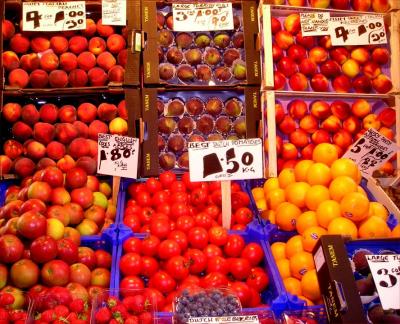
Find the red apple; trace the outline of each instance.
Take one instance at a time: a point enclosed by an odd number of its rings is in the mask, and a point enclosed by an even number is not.
[[[52,189],[50,185],[46,182],[42,181],[35,181],[29,186],[28,190],[27,195],[29,199],[33,199],[34,198],[42,200],[44,202],[50,201],[50,197]]]
[[[58,168],[54,166],[48,166],[50,167],[46,167],[43,171],[41,180],[48,183],[50,186],[54,188],[63,186],[64,180],[64,176],[61,170]]]
[[[93,202],[93,192],[89,189],[85,187],[74,189],[73,189],[71,193],[71,201],[76,203],[80,205],[83,209],[85,209],[91,206]]]
[[[383,94],[389,92],[392,88],[393,86],[391,81],[385,74],[381,74],[376,77],[376,78],[372,80],[372,85],[375,90],[379,93]]]

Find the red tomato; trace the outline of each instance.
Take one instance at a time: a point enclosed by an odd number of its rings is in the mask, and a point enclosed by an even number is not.
[[[191,197],[190,201],[193,205],[198,206],[200,206],[206,204],[208,197],[208,193],[206,189],[199,188],[195,188],[191,193]]]
[[[141,221],[139,216],[135,214],[130,214],[132,215],[125,216],[123,222],[125,225],[129,227],[132,231],[132,232],[137,233],[140,231],[141,225]]]
[[[189,260],[185,258],[182,256],[178,255],[171,258],[166,262],[165,269],[174,279],[179,281],[185,279],[189,274]]]
[[[151,205],[151,194],[146,191],[142,191],[137,194],[136,199],[138,203],[141,207],[150,207]]]
[[[158,257],[161,259],[166,260],[172,258],[172,257],[180,255],[181,251],[181,249],[179,245],[176,241],[167,239],[161,242],[158,247]]]
[[[227,275],[229,271],[229,264],[228,260],[221,256],[216,256],[212,258],[210,258],[208,259],[207,266],[207,273],[215,272],[219,272],[225,275]]]
[[[190,264],[189,270],[191,274],[198,274],[204,271],[207,265],[207,258],[204,253],[200,250],[196,249],[188,249],[184,255],[185,258],[189,260]]]
[[[218,246],[222,246],[226,244],[228,240],[228,233],[227,229],[226,229],[221,226],[217,226],[210,228],[209,231],[208,230],[209,238],[210,243],[214,244]]]
[[[152,199],[152,205],[156,207],[162,204],[165,204],[169,202],[169,195],[170,197],[169,192],[161,190],[163,191],[158,191],[153,194]]]
[[[170,197],[170,202],[172,203],[176,203],[180,202],[181,203],[185,203],[185,205],[187,205],[189,201],[189,197],[187,193],[186,192],[176,191],[172,191],[172,193]]]
[[[142,240],[142,254],[148,256],[155,256],[157,253],[160,242],[159,238],[153,235],[149,235],[149,236]]]
[[[136,276],[127,276],[120,281],[120,285],[121,293],[124,297],[129,296],[133,296],[139,293],[137,291],[144,288],[144,283],[140,277]]]
[[[192,191],[197,188],[201,187],[202,183],[203,182],[192,182],[190,181],[190,177],[189,172],[185,172],[182,176],[182,180],[186,187],[191,191]]]
[[[142,269],[142,262],[141,257],[139,254],[130,252],[122,256],[119,263],[120,270],[123,275],[128,276],[135,276],[140,274]]]
[[[165,188],[170,188],[173,182],[176,181],[176,175],[171,171],[164,171],[166,172],[162,172],[159,176],[159,179],[164,189]]]
[[[150,225],[148,224],[144,225],[143,225],[140,230],[140,233],[150,234]]]
[[[176,227],[177,229],[186,233],[187,232],[192,228],[195,226],[194,218],[186,215],[187,216],[182,216],[176,219]]]
[[[239,299],[241,303],[242,307],[248,307],[249,304],[251,300],[252,294],[250,289],[245,283],[241,282],[234,282],[232,283],[231,283],[229,288]]]
[[[242,224],[236,224],[232,226],[231,229],[237,231],[245,231],[246,229],[246,225]]]
[[[221,187],[221,182],[219,181],[210,181],[212,182],[208,182],[208,187],[209,191],[219,190]]]
[[[250,262],[251,266],[255,266],[259,265],[262,261],[264,256],[264,253],[261,246],[259,244],[255,243],[250,243],[246,245],[241,254],[241,257],[246,259]]]
[[[181,283],[179,287],[180,289],[187,286],[199,286],[200,284],[200,278],[197,276],[189,274]]]
[[[241,191],[241,187],[239,183],[237,182],[231,182],[231,192],[237,192]]]
[[[147,305],[149,311],[156,311],[163,308],[165,301],[165,299],[161,292],[156,289],[150,288],[145,288],[142,295],[145,297],[145,305]]]
[[[127,190],[130,196],[136,199],[139,193],[142,192],[146,191],[146,185],[143,183],[131,183],[133,184],[129,185]]]
[[[196,226],[205,228],[207,230],[212,227],[213,220],[211,216],[210,217],[207,213],[201,212],[194,217],[194,218]]]
[[[228,240],[224,247],[224,253],[229,257],[239,257],[241,254],[245,246],[245,242],[243,238],[240,235],[236,234],[231,234],[233,235],[229,235]]]
[[[250,287],[251,297],[249,302],[247,306],[251,308],[259,306],[261,303],[261,298],[259,292],[258,292],[254,289]]]
[[[204,209],[205,214],[206,213],[214,219],[216,219],[221,211],[219,207],[213,204],[208,206]]]
[[[228,278],[223,274],[219,272],[211,272],[204,277],[202,278],[200,283],[202,288],[211,288],[224,287],[228,285]]]
[[[244,192],[240,191],[241,192],[233,192],[231,195],[231,196],[232,209],[235,211],[240,208],[248,206],[250,203],[250,199],[248,195]]]
[[[179,245],[181,249],[181,251],[185,251],[187,248],[188,244],[188,240],[186,234],[182,231],[178,230],[174,230],[168,235],[168,239],[176,241]]]
[[[145,276],[145,277],[149,278],[155,274],[158,271],[159,267],[157,260],[155,258],[148,256],[142,256],[142,264],[141,275]]]
[[[139,214],[140,220],[142,224],[149,224],[151,221],[155,213],[154,209],[153,209],[150,207],[144,207]]]
[[[142,240],[138,239],[140,238],[133,237],[129,237],[123,244],[123,251],[126,253],[131,252],[140,254],[141,250]]]
[[[223,252],[221,248],[217,246],[212,244],[208,244],[204,249],[203,252],[209,260],[209,258],[212,258],[218,256],[223,256]]]
[[[176,180],[171,185],[169,189],[172,191],[170,192],[184,192],[186,191],[186,187],[184,183],[182,181]]]
[[[242,280],[247,278],[250,274],[251,268],[250,262],[246,259],[242,258],[231,258],[230,260],[229,258],[230,272],[236,280]]]
[[[150,278],[150,279],[148,283],[149,287],[158,289],[160,292],[166,294],[174,290],[176,286],[176,282],[175,281],[167,272],[161,270],[157,272]]]
[[[171,219],[175,220],[178,218],[189,214],[189,210],[186,202],[176,202],[171,205],[171,212],[170,217],[171,215]]]
[[[261,268],[257,267],[258,268],[252,268],[246,282],[249,287],[254,288],[257,292],[261,292],[266,289],[269,283],[269,279],[268,276],[265,271]]]
[[[96,257],[94,251],[88,247],[79,247],[78,250],[78,262],[85,264],[91,270],[93,270],[96,266]]]
[[[189,243],[192,248],[203,249],[207,246],[208,242],[208,233],[206,229],[199,227],[194,227],[190,229],[188,233],[188,237]]]
[[[149,192],[154,194],[155,193],[161,190],[162,190],[162,185],[160,182],[160,181],[153,177],[152,177],[148,179],[147,178],[145,185],[146,183],[146,187]]]
[[[163,239],[167,237],[170,231],[170,223],[167,219],[159,218],[155,218],[157,219],[153,219],[150,224],[150,230],[151,234],[156,236],[160,239]]]
[[[171,215],[171,205],[166,203],[165,203],[158,205],[156,209],[157,212],[159,213],[163,213],[169,216]]]
[[[95,251],[96,259],[96,265],[97,267],[101,267],[109,269],[111,269],[112,259],[111,255],[107,252],[103,250],[100,249]]]
[[[233,217],[234,223],[242,224],[246,224],[245,225],[249,223],[253,220],[253,214],[251,210],[249,208],[245,207],[240,207],[242,208],[237,209],[234,214]]]
[[[213,191],[211,195],[211,199],[212,203],[218,206],[221,206],[222,200],[222,196],[220,188],[219,190],[217,190]]]
[[[65,286],[69,281],[70,269],[67,263],[61,260],[51,260],[43,265],[41,272],[41,276],[43,284],[47,286]]]
[[[141,212],[142,208],[142,207],[139,206],[135,200],[129,200],[127,206],[125,210],[125,216],[127,216],[131,214],[137,214]]]

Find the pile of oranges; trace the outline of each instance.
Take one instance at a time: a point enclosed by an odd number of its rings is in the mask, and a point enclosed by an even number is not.
[[[370,202],[366,193],[360,185],[361,174],[357,166],[352,160],[344,158],[338,159],[337,147],[328,143],[323,143],[316,146],[313,153],[313,160],[303,160],[297,163],[294,168],[289,168],[282,170],[277,178],[269,178],[262,187],[253,188],[252,192],[258,208],[262,211],[262,216],[285,231],[297,231],[298,234],[294,236],[285,243],[279,242],[272,244],[272,251],[287,290],[292,293],[306,300],[309,305],[316,303],[322,303],[313,259],[311,252],[322,234],[338,234],[348,236],[354,239],[361,238],[375,238],[400,237],[400,225],[396,226],[392,232],[387,224],[389,214],[385,206],[378,202]]]

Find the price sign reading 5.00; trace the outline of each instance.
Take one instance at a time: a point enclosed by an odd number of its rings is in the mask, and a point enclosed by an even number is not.
[[[263,173],[262,158],[262,143],[261,139],[244,139],[242,140],[234,140],[202,142],[192,142],[188,143],[190,177],[191,181],[235,180],[262,178]]]

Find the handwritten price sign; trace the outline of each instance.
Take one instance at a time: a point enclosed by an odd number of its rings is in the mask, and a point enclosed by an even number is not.
[[[246,179],[262,178],[263,174],[262,157],[262,140],[258,139],[251,139],[202,142],[188,142],[190,179],[194,181],[237,180]]]
[[[74,1],[70,2],[23,2],[23,25],[24,31],[53,31],[76,30],[81,30],[86,28],[86,12],[85,1]]]
[[[344,158],[348,158],[354,161],[358,166],[361,172],[370,176],[372,176],[373,172],[393,156],[398,149],[398,146],[374,129],[370,127],[364,135],[355,142],[352,146],[343,156]]]
[[[382,44],[386,44],[387,42],[385,27],[382,16],[370,15],[360,15],[362,16],[331,17],[329,21],[329,33],[333,46],[359,45]]]
[[[330,12],[310,12],[306,13],[300,13],[300,19],[302,35],[305,36],[319,36],[328,35],[328,28],[330,16]]]
[[[115,176],[119,176],[137,179],[138,158],[139,152],[139,139],[123,136],[99,133],[98,138],[98,160],[97,173]]]
[[[223,30],[234,30],[233,18],[232,3],[206,3],[181,3],[183,4],[173,3],[172,7],[173,11],[173,27],[174,31],[200,31]]]
[[[102,0],[102,23],[106,25],[110,25],[125,26],[126,24],[126,0]]]

